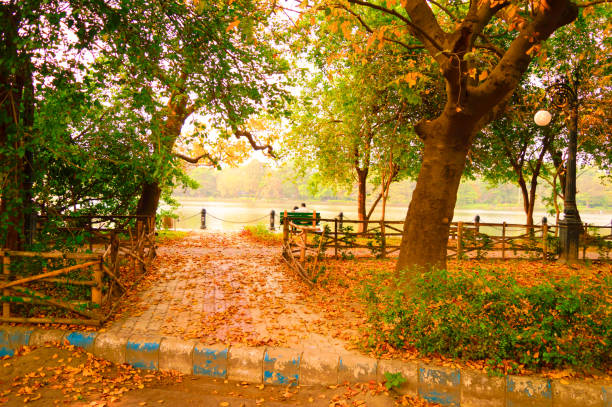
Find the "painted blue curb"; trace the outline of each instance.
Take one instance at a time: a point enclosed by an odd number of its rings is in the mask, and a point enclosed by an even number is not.
[[[457,369],[448,369],[425,366],[418,368],[418,395],[428,401],[450,406],[460,406],[461,394],[461,372]]]
[[[197,344],[194,348],[193,355],[193,374],[198,375],[224,379],[227,378],[228,368],[228,348],[219,349],[218,347],[212,347],[201,344]]]
[[[9,341],[9,334],[5,330],[1,330],[3,331],[0,331],[0,357],[4,357],[7,356],[11,357],[15,354],[14,349],[11,348]]]
[[[301,355],[302,354],[289,349],[266,349],[264,353],[263,364],[263,381],[265,384],[280,385],[286,385],[297,386],[299,383],[299,374]]]
[[[80,332],[74,331],[65,336],[65,340],[71,345],[82,348],[89,352],[93,352],[93,348],[95,340],[97,336],[97,332]]]
[[[27,346],[29,344],[29,340],[33,330],[16,327],[3,327],[0,330],[0,357],[8,356],[12,357],[15,353],[16,350],[23,346]]]
[[[531,406],[548,407],[557,406],[612,407],[612,385],[597,385],[578,381],[570,385],[538,376],[522,376],[508,375],[503,378],[497,378],[495,383],[484,374],[476,371],[450,368],[413,362],[395,361],[395,368],[409,369],[408,375],[415,378],[414,393],[429,401],[449,406],[474,405],[474,400],[490,401],[497,406]],[[312,374],[319,373],[332,381],[329,385],[335,385],[334,377],[339,378],[342,368],[351,380],[363,378],[364,370],[374,371],[376,377],[384,377],[384,372],[389,371],[389,365],[373,358],[343,355],[345,360],[335,354],[330,354],[325,363],[311,363],[299,350],[278,348],[244,348],[239,352],[222,345],[210,345],[173,339],[181,350],[193,345],[193,353],[189,347],[189,356],[184,350],[181,354],[166,352],[163,358],[179,356],[186,372],[192,366],[192,374],[224,379],[235,375],[249,363],[248,370],[251,375],[244,375],[246,381],[276,385],[298,385],[304,368]],[[71,345],[80,347],[99,356],[104,353],[125,352],[125,361],[138,369],[159,370],[161,336],[133,335],[129,337],[114,333],[103,333],[104,337],[111,336],[111,341],[102,341],[103,349],[94,347],[95,342],[101,342],[95,332],[72,332],[51,331],[55,334],[48,337],[63,337]],[[49,331],[7,326],[0,326],[0,357],[14,356],[16,350]],[[235,362],[230,363],[231,358],[238,358]]]
[[[140,342],[128,340],[126,347],[126,362],[136,368],[147,370],[159,370],[159,352],[160,342],[152,342],[146,341]]]

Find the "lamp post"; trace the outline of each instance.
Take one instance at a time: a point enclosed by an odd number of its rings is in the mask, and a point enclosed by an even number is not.
[[[567,263],[578,261],[579,238],[582,228],[582,223],[579,217],[576,202],[576,165],[578,121],[578,99],[576,90],[564,79],[548,87],[546,92],[550,95],[552,106],[561,109],[569,109],[569,122],[568,127],[569,139],[566,169],[566,177],[564,199],[564,218],[559,221],[559,231],[561,251],[561,260]],[[533,118],[538,126],[545,126],[549,124],[552,117],[550,113],[544,110],[539,110]]]

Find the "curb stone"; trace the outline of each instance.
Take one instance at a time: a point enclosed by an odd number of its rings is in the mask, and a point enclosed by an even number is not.
[[[108,360],[114,363],[121,364],[126,363],[126,346],[129,336],[120,334],[113,332],[102,332],[97,335],[94,345],[94,355],[101,358]]]
[[[256,383],[314,385],[335,385],[339,383],[360,381],[383,380],[385,372],[394,373],[401,372],[406,381],[398,390],[403,394],[414,395],[449,406],[520,407],[612,407],[612,385],[595,385],[582,382],[518,376],[493,377],[468,369],[456,369],[422,364],[414,361],[380,360],[357,355],[340,355],[310,350],[302,352],[294,349],[266,347],[229,347],[221,345],[208,345],[194,341],[183,341],[177,338],[141,335],[128,335],[118,332],[87,332],[33,329],[0,325],[0,356],[12,356],[21,346],[40,346],[50,342],[61,342],[65,340],[75,346],[82,347],[97,356],[118,363],[126,362],[137,368],[157,370],[171,369],[193,374]]]
[[[161,341],[159,349],[159,370],[175,370],[185,374],[192,374],[193,370],[193,352],[197,341],[193,340],[189,341],[185,341],[175,338],[164,337]]]
[[[95,340],[98,334],[95,332],[82,332],[74,331],[65,335],[63,339],[71,345],[85,349],[88,352],[93,353]]]
[[[147,370],[159,370],[159,355],[160,345],[162,338],[161,336],[133,335],[129,337],[126,346],[126,362],[134,367]]]
[[[264,353],[263,368],[263,384],[284,385],[290,384],[296,386],[299,380],[300,364],[303,353],[292,349],[278,348],[267,348]]]
[[[351,383],[375,381],[377,377],[378,360],[364,356],[358,355],[341,355],[338,364],[338,380],[340,384],[347,382]]]
[[[506,383],[507,405],[512,406],[539,407],[552,407],[552,388],[551,381],[547,379],[534,377],[523,377],[510,375],[506,377]]]
[[[225,379],[227,377],[228,365],[229,347],[222,345],[205,345],[201,343],[197,343],[194,348],[193,353],[193,374]]]
[[[244,347],[231,347],[229,350],[228,365],[228,372],[227,377],[229,380],[242,381],[253,383],[262,383],[263,379],[263,363],[265,348],[263,347],[250,348]]]
[[[423,365],[418,367],[418,395],[428,401],[450,406],[460,406],[461,402],[461,373],[459,369],[453,369],[442,367]]]
[[[397,360],[380,360],[378,366],[377,382],[383,382],[386,380],[385,373],[389,373],[393,374],[397,373],[401,373],[403,378],[407,380],[400,386],[396,389],[400,394],[415,397],[418,395],[418,366],[416,362],[404,362]]]
[[[305,350],[302,355],[302,359],[300,365],[300,374],[299,381],[301,385],[334,385],[338,384],[338,370],[339,358],[338,354],[322,352],[311,350]]]

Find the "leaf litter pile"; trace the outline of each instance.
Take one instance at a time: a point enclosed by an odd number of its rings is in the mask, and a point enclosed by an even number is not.
[[[97,358],[81,349],[70,345],[49,344],[41,347],[23,347],[12,357],[4,357],[0,362],[0,404],[15,405],[26,404],[36,406],[75,404],[94,406],[105,406],[118,400],[125,394],[131,391],[167,383],[176,383],[182,380],[181,375],[175,372],[153,372],[136,369],[128,365],[116,365],[102,359]]]

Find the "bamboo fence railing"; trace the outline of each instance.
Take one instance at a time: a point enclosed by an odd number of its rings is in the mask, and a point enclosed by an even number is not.
[[[99,325],[111,315],[118,301],[118,296],[126,292],[126,283],[122,275],[122,265],[130,267],[138,274],[148,267],[155,256],[155,229],[154,219],[148,217],[128,216],[93,216],[66,218],[67,223],[81,222],[78,227],[73,224],[62,228],[64,232],[71,233],[88,231],[88,242],[84,245],[88,252],[62,252],[58,251],[46,252],[0,250],[0,257],[2,261],[2,271],[0,278],[2,313],[0,321],[27,323],[59,323],[68,324]],[[77,314],[79,318],[57,317],[55,312],[51,312],[52,316],[25,317],[16,315],[11,305],[23,307],[22,313],[29,314],[33,307],[45,306],[66,311],[70,314]],[[66,298],[57,292],[78,291],[75,287],[84,287],[80,291],[86,298]]]
[[[319,227],[313,216],[313,224],[309,226],[301,226],[289,221],[283,224],[283,259],[311,284],[318,273],[317,266],[325,256],[332,255],[336,258],[345,257],[347,252],[356,248],[360,256],[386,257],[399,252],[404,221],[375,220],[367,221],[349,220],[338,217],[331,219],[320,219]],[[558,240],[559,226],[543,224],[529,226],[521,224],[476,222],[452,222],[450,226],[447,253],[448,259],[489,258],[505,259],[518,258],[553,260],[558,254]],[[583,259],[607,261],[611,259],[612,245],[612,226],[596,226],[585,224],[580,243]],[[354,232],[362,225],[364,232]]]

